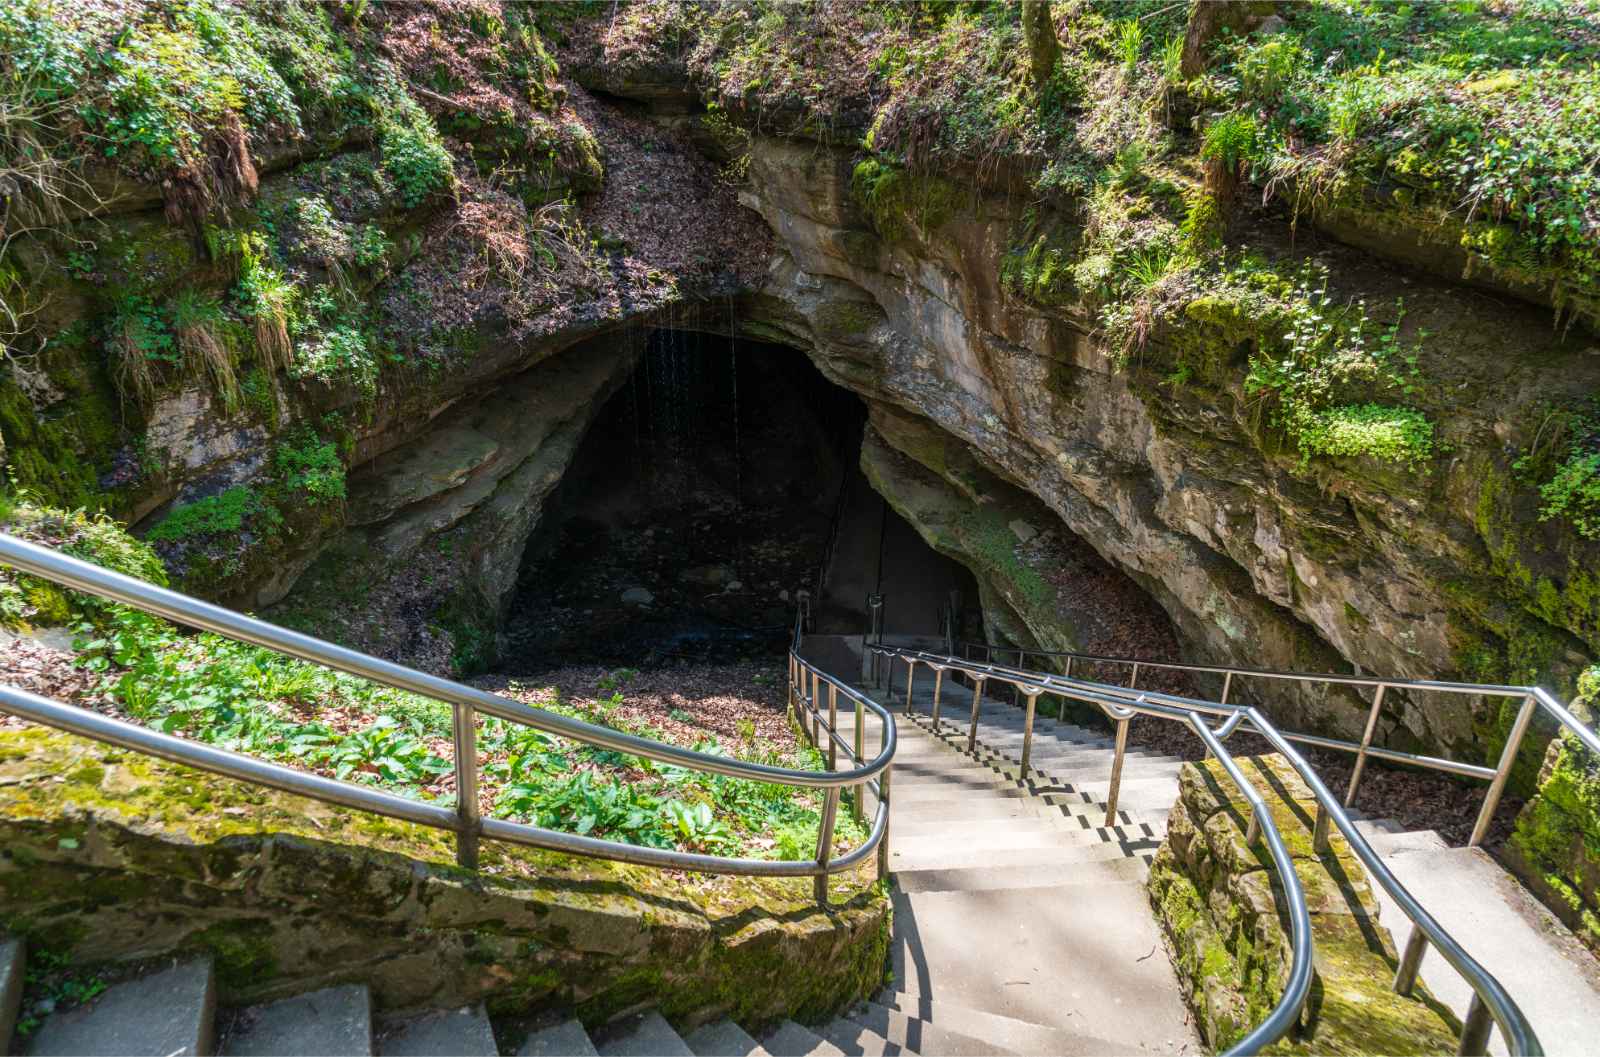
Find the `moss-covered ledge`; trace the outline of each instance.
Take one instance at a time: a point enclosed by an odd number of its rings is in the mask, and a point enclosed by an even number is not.
[[[1180,797],[1170,813],[1167,837],[1150,867],[1149,892],[1158,918],[1170,944],[1174,966],[1205,1042],[1217,1051],[1232,1045],[1265,1017],[1281,998],[1291,964],[1286,906],[1267,852],[1250,848],[1244,841],[1249,805],[1215,760],[1185,764],[1180,772]],[[1269,804],[1304,888],[1312,919],[1315,978],[1300,1026],[1266,1052],[1334,1054],[1405,1054],[1454,1053],[1459,1022],[1419,984],[1410,999],[1391,991],[1397,954],[1387,931],[1378,925],[1379,910],[1366,874],[1342,837],[1334,836],[1328,854],[1314,855],[1310,830],[1317,807],[1311,791],[1280,755],[1239,759],[1243,770]]]
[[[647,1002],[681,1025],[727,1013],[747,1025],[781,1018],[818,1019],[875,990],[882,983],[889,932],[889,905],[869,866],[834,879],[832,909],[823,913],[812,901],[810,880],[727,878],[675,874],[486,842],[479,873],[457,868],[450,835],[238,783],[39,727],[0,729],[0,930],[26,934],[32,945],[83,965],[202,948],[214,954],[223,1002],[249,1002],[343,982],[365,982],[381,1007],[452,1006],[484,1001],[494,1013],[523,1013],[549,1006],[572,1008],[591,1026]]]

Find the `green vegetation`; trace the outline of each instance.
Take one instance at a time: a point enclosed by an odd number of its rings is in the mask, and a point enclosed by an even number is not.
[[[295,492],[304,492],[312,504],[318,504],[342,501],[345,497],[345,468],[336,445],[332,442],[320,441],[305,432],[295,442],[281,445],[276,452],[275,463],[284,487]]]
[[[954,215],[959,204],[959,192],[954,186],[938,178],[912,176],[897,166],[870,158],[858,162],[852,174],[852,194],[870,216],[877,231],[886,238],[894,238],[905,232],[909,222],[919,231],[926,231],[939,227]]]
[[[108,985],[103,975],[99,972],[70,967],[68,958],[59,952],[47,949],[29,949],[24,981],[30,1000],[20,1012],[14,1026],[18,1038],[26,1038],[39,1028],[48,1014],[38,1011],[43,1002],[50,1011],[64,1011],[89,1002],[105,991]]]
[[[160,560],[146,544],[133,538],[105,515],[90,515],[81,510],[68,512],[38,506],[25,495],[20,498],[0,492],[0,523],[8,534],[59,549],[65,553],[127,575],[165,586],[168,578]],[[0,567],[0,624],[14,628],[37,624],[48,625],[102,621],[117,609],[113,604],[72,592],[6,567]]]
[[[210,634],[188,634],[159,618],[77,594],[8,570],[0,570],[0,620],[11,626],[71,623],[78,635],[79,664],[98,677],[90,696],[139,723],[213,744],[426,799],[451,795],[440,779],[449,774],[452,713],[446,705]],[[698,773],[606,750],[588,748],[518,725],[486,718],[479,742],[481,772],[497,816],[652,846],[801,859],[813,854],[821,800],[814,791]],[[154,552],[107,518],[56,512],[6,500],[5,530],[164,586],[166,573]],[[150,536],[165,542],[239,532],[268,509],[254,492],[238,487],[176,510]],[[615,714],[633,672],[623,669],[603,679],[607,693],[588,703],[541,702],[552,711],[667,742],[670,735],[646,724],[621,724]],[[279,461],[291,470],[286,482],[317,496],[317,474],[343,485],[334,445],[306,438],[279,449]],[[689,747],[780,766],[821,769],[822,756],[808,747],[781,749],[756,737],[754,728],[745,724],[732,746],[707,738]],[[848,844],[865,838],[855,821],[841,815],[839,835]]]
[[[242,530],[248,518],[263,512],[265,505],[257,492],[245,485],[235,485],[217,494],[178,506],[146,535],[152,541],[176,541],[198,537],[236,534]]]
[[[1600,539],[1600,398],[1576,410],[1554,410],[1545,418],[1530,449],[1517,459],[1513,467],[1520,478],[1538,486],[1542,502],[1540,516],[1542,520],[1562,519],[1585,539]]]
[[[118,608],[107,624],[82,626],[82,664],[100,675],[98,690],[131,718],[160,730],[426,799],[450,795],[440,780],[450,773],[451,711],[448,706],[212,635],[186,635],[160,619]],[[799,859],[813,855],[819,805],[808,791],[703,774],[605,750],[582,747],[522,726],[487,718],[479,740],[481,772],[496,815],[561,830],[652,846],[724,853],[751,852]],[[785,766],[821,767],[821,756],[808,748],[783,753],[751,736],[731,751],[709,739],[690,747]],[[622,695],[616,692],[589,705],[546,704],[554,712],[613,726]],[[841,837],[849,844],[865,836],[853,822],[841,817]],[[658,740],[672,740],[658,729],[633,724],[622,729]]]
[[[1274,36],[1233,38],[1219,44],[1221,62],[1195,93],[1233,106],[1232,116],[1262,123],[1258,172],[1268,186],[1284,186],[1302,204],[1360,194],[1363,184],[1398,184],[1401,198],[1481,222],[1463,241],[1490,266],[1557,285],[1557,304],[1565,292],[1591,294],[1600,288],[1600,256],[1594,237],[1600,178],[1590,163],[1600,132],[1600,44],[1586,15],[1560,6],[1527,1],[1501,5],[1327,2],[1286,6],[1287,30]]]
[[[1381,328],[1369,318],[1365,301],[1341,306],[1328,293],[1326,276],[1306,270],[1279,301],[1279,315],[1288,327],[1280,346],[1257,347],[1245,385],[1247,394],[1272,394],[1276,400],[1271,419],[1297,442],[1304,460],[1316,454],[1372,457],[1415,465],[1425,463],[1433,453],[1433,426],[1422,413],[1408,407],[1339,403],[1345,394],[1379,392],[1408,396],[1417,389],[1417,348],[1401,342],[1404,302],[1395,302],[1392,322]],[[1248,280],[1259,282],[1259,276],[1247,275]]]

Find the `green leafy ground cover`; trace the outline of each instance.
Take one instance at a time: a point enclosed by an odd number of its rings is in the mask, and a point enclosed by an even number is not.
[[[85,677],[65,684],[75,702],[172,734],[415,798],[453,800],[451,709],[443,704],[209,634],[189,634],[158,618],[52,588],[32,578],[0,569],[0,616],[10,627],[66,623],[74,633],[73,658],[55,658],[58,665],[76,664]],[[588,747],[488,717],[480,725],[478,762],[485,814],[647,846],[792,859],[814,855],[820,800],[813,792],[698,773],[615,752]],[[782,719],[781,675],[742,669],[699,677],[700,694],[634,693],[635,671],[566,673],[559,685],[542,681],[512,682],[502,691],[554,712],[711,753],[788,767],[820,769],[823,762]],[[150,550],[107,520],[22,506],[11,508],[6,528],[135,576],[164,584],[166,575]],[[865,832],[841,815],[841,847],[859,843]],[[731,699],[746,718],[726,721]],[[714,709],[720,726],[713,731],[707,709]]]

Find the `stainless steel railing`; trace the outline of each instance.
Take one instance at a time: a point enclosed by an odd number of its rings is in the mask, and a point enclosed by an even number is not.
[[[0,686],[0,710],[28,720],[235,779],[350,808],[454,832],[460,865],[475,869],[480,838],[653,867],[720,874],[814,877],[818,902],[826,904],[828,877],[853,868],[877,850],[880,864],[886,863],[887,804],[885,788],[895,749],[895,723],[886,709],[790,653],[790,670],[811,673],[819,684],[881,720],[883,734],[879,752],[869,760],[854,752],[848,770],[810,771],[784,768],[685,749],[567,717],[340,646],[162,588],[0,532],[0,562],[35,576],[178,622],[450,704],[453,709],[455,807],[416,801],[345,781],[334,780],[158,732],[11,687]],[[479,814],[476,721],[482,714],[580,742],[691,770],[768,783],[824,790],[824,800],[816,854],[812,861],[783,861],[727,857],[646,847],[552,830]],[[855,787],[857,805],[868,786],[878,791],[879,806],[864,844],[839,857],[831,855],[840,790]],[[819,699],[815,693],[805,703],[814,710]]]
[[[1200,737],[1252,805],[1252,821],[1245,839],[1253,844],[1264,835],[1282,880],[1293,927],[1306,907],[1291,861],[1277,855],[1258,797],[1222,745],[1222,740],[1246,724],[1272,744],[1302,776],[1319,803],[1313,830],[1313,847],[1318,853],[1328,850],[1330,826],[1336,825],[1356,855],[1412,921],[1414,927],[1397,970],[1393,988],[1402,995],[1411,993],[1424,954],[1432,946],[1470,984],[1474,994],[1463,1028],[1459,1053],[1484,1054],[1491,1024],[1498,1026],[1512,1056],[1544,1053],[1531,1026],[1504,988],[1425,910],[1381,860],[1332,793],[1291,743],[1299,740],[1321,745],[1328,739],[1283,734],[1256,708],[1074,679],[1068,675],[995,665],[891,645],[875,644],[868,647],[882,657],[907,663],[906,712],[911,714],[917,665],[926,665],[935,675],[932,717],[937,727],[943,677],[948,671],[963,674],[975,683],[967,748],[974,747],[984,687],[991,681],[1012,685],[1026,701],[1020,772],[1026,779],[1037,697],[1049,693],[1098,707],[1116,726],[1115,752],[1107,798],[1107,826],[1114,825],[1129,721],[1139,714],[1185,723]],[[1283,997],[1274,1011],[1229,1053],[1252,1053],[1281,1037],[1291,1028],[1309,992],[1311,945],[1308,929],[1305,950],[1293,939],[1295,958]],[[1214,731],[1204,722],[1207,716],[1222,720]],[[1526,727],[1527,705],[1518,718]],[[1403,681],[1375,680],[1397,686]]]
[[[1019,669],[1025,670],[1028,657],[1064,659],[1064,675],[1071,676],[1073,663],[1122,665],[1130,668],[1128,686],[1116,689],[1123,693],[1135,690],[1141,672],[1153,669],[1223,676],[1219,703],[1227,704],[1236,679],[1253,678],[1369,688],[1374,691],[1361,740],[1357,742],[1306,733],[1285,732],[1283,736],[1294,742],[1354,754],[1356,758],[1342,803],[1352,806],[1368,759],[1384,760],[1489,781],[1489,785],[1467,846],[1477,846],[1484,840],[1535,712],[1543,712],[1593,753],[1600,755],[1600,735],[1577,719],[1568,708],[1542,687],[1407,679],[1327,673],[1314,673],[1098,656],[1080,653],[992,647],[984,643],[962,642],[962,657],[970,658],[975,648],[986,650],[985,660],[991,660],[995,652],[1017,652]],[[1520,698],[1522,702],[1494,767],[1386,748],[1372,744],[1387,692],[1392,690],[1430,692],[1487,697]]]

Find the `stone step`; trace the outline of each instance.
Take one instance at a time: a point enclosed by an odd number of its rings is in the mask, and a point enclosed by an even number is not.
[[[601,1057],[696,1057],[691,1049],[658,1011],[651,1010],[627,1017],[607,1026],[595,1041],[595,1047]]]
[[[1035,799],[963,798],[954,795],[949,799],[919,801],[903,804],[891,794],[891,822],[918,819],[947,819],[1008,818],[1024,815],[1036,817],[1055,809]]]
[[[908,833],[900,830],[891,836],[891,869],[900,861],[923,858],[949,850],[952,844],[964,850],[981,851],[1049,847],[1093,846],[1098,844],[1143,843],[1159,844],[1163,835],[1147,824],[1127,827],[1069,828],[1039,825],[994,827],[983,832],[968,830],[955,833],[924,832]]]
[[[1054,764],[1057,771],[1101,768],[1107,775],[1115,759],[1114,748],[1086,748],[1069,744],[1053,744],[1047,739],[1035,738],[1030,755],[1030,766],[1044,768],[1047,761]],[[1159,754],[1146,754],[1130,750],[1124,754],[1124,769],[1138,768],[1157,769],[1175,773],[1183,762],[1176,758]],[[1021,739],[1000,742],[980,737],[977,748],[978,758],[988,761],[998,759],[1015,762],[1020,759]]]
[[[1592,955],[1582,943],[1481,847],[1379,853],[1400,882],[1479,963],[1509,989],[1548,1054],[1594,1052],[1596,1028],[1600,1023],[1600,976]],[[1435,950],[1424,956],[1420,976],[1433,995],[1462,1017],[1472,997],[1468,985]],[[1413,926],[1379,884],[1372,884],[1381,906],[1380,924],[1389,929],[1398,949],[1404,947]],[[1506,1052],[1498,1031],[1492,1033],[1490,1053]]]
[[[1101,1039],[967,1007],[948,1001],[937,1001],[888,989],[875,997],[875,1002],[906,1017],[966,1036],[985,1040],[994,1045],[1019,1054],[1049,1054],[1067,1057],[1090,1057],[1094,1055],[1136,1052]]]
[[[1090,845],[1063,844],[1040,847],[998,848],[965,848],[946,842],[942,847],[910,853],[896,850],[891,844],[890,869],[894,872],[940,869],[947,870],[980,867],[1064,866],[1085,861],[1106,849],[1117,850],[1118,854],[1129,854],[1118,844],[1101,842]],[[1153,853],[1160,841],[1152,839],[1148,843],[1148,850]]]
[[[141,1057],[185,1057],[211,1053],[214,1036],[215,990],[212,962],[207,958],[173,962],[139,977],[118,983],[84,1006],[49,1016],[30,1039],[26,1053],[40,1057],[63,1055]]]
[[[1419,852],[1445,851],[1450,847],[1443,837],[1435,831],[1429,830],[1406,831],[1389,834],[1377,834],[1367,838],[1370,845],[1383,857]]]
[[[377,1037],[377,1053],[385,1057],[498,1057],[499,1050],[491,1024],[483,1007],[479,1006],[452,1010],[432,1011],[385,1025]]]
[[[685,1037],[685,1041],[697,1057],[768,1057],[768,1052],[759,1042],[731,1020],[723,1019],[716,1022],[702,1026]]]
[[[896,871],[893,876],[896,887],[907,894],[934,892],[972,892],[998,890],[1096,886],[1109,883],[1142,883],[1148,872],[1148,858],[1154,854],[1155,847],[1126,849],[1113,844],[1082,850],[1080,861],[1069,865],[945,868]]]
[[[954,798],[970,798],[975,794],[994,799],[1022,799],[1027,797],[1027,790],[993,784],[983,789],[965,788],[956,783],[931,784],[902,786],[892,783],[891,800],[905,805],[927,801],[942,801]]]
[[[844,1017],[839,1017],[815,1028],[814,1031],[848,1057],[878,1057],[882,1055],[917,1052],[896,1046],[887,1039],[861,1024]]]
[[[574,1018],[531,1031],[517,1052],[517,1057],[599,1057],[589,1035],[580,1022]]]
[[[340,1057],[374,1054],[370,994],[364,985],[340,985],[240,1010],[232,1017],[220,1051],[227,1057],[285,1057],[289,1055],[312,1054]]]
[[[919,836],[942,836],[955,841],[963,840],[969,835],[982,835],[995,831],[993,820],[906,819],[895,825],[892,841]],[[1103,811],[1089,815],[1043,813],[1039,815],[1020,815],[1007,823],[1007,829],[1019,832],[1053,832],[1080,833],[1105,829]],[[1164,823],[1139,822],[1122,822],[1121,827],[1133,832],[1158,835],[1164,831]]]
[[[844,1051],[815,1032],[792,1021],[786,1020],[762,1039],[762,1046],[774,1057],[844,1057]]]
[[[1192,1028],[1142,882],[1049,887],[893,893],[897,939],[890,951],[896,990],[935,1002],[948,1002],[1104,1040],[1119,1047],[1175,1052],[1193,1042]]]
[[[1169,808],[1178,798],[1178,780],[1174,775],[1149,778],[1124,776],[1119,789],[1119,803],[1125,801],[1143,804],[1157,803]],[[1074,790],[1087,795],[1103,803],[1109,792],[1109,781],[1072,781],[1071,785]]]
[[[12,1052],[9,1048],[20,1005],[25,975],[26,944],[21,938],[0,937],[0,1052]]]
[[[847,1015],[849,1020],[865,1028],[875,1037],[888,1041],[891,1047],[865,1052],[881,1053],[906,1052],[944,1055],[948,1057],[983,1057],[990,1054],[1007,1054],[1015,1052],[988,1038],[979,1039],[947,1027],[911,1016],[900,1010],[869,1001],[851,1008]]]

